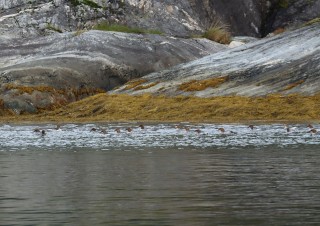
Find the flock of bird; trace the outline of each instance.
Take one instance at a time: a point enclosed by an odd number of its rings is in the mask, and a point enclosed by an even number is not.
[[[186,126],[179,125],[175,125],[174,127],[175,129],[184,131],[189,132],[194,132],[198,134],[202,133],[203,132],[199,129],[190,129],[190,127]],[[98,132],[103,134],[107,134],[108,133],[106,129],[102,128],[98,128],[92,127],[94,128],[91,128],[90,132]],[[230,130],[231,131],[226,131],[226,129],[222,127],[217,128],[217,130],[222,134],[227,134],[225,133],[233,134],[237,134],[237,133]],[[289,133],[297,129],[297,127],[290,127],[288,124],[284,125],[284,132],[285,130],[288,134]],[[309,123],[306,127],[309,129],[308,133],[312,134],[316,134],[318,131],[310,124]],[[47,134],[45,129],[36,128],[34,131],[35,133],[39,133],[42,135],[40,136],[45,136]],[[128,127],[124,129],[126,133],[130,133],[136,128]],[[247,128],[251,130],[255,130],[258,126],[253,125],[249,125]],[[145,125],[140,124],[137,129],[143,130],[145,129]],[[120,133],[122,132],[120,128],[113,129],[116,133]],[[62,126],[58,125],[53,129],[57,130],[61,130],[61,127]]]

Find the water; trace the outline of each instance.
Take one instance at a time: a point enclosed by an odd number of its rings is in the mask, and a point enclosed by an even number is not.
[[[60,130],[55,130],[55,125],[40,125],[26,126],[0,125],[0,225],[193,225],[320,225],[320,134],[311,135],[305,125],[294,125],[292,131],[287,133],[281,124],[261,125],[252,130],[243,125],[186,124],[191,130],[175,129],[173,124],[154,124],[146,125],[144,130],[138,129],[136,124],[131,133],[124,131],[131,124],[111,124],[63,125]],[[46,136],[33,132],[34,127],[46,130]],[[107,134],[89,131],[93,128],[106,129]],[[227,131],[223,134],[217,130],[221,126]],[[114,128],[121,128],[121,133],[116,133]],[[201,129],[201,134],[196,133],[194,129]]]

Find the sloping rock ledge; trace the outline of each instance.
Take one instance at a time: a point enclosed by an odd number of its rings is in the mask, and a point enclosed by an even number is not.
[[[320,92],[320,22],[307,27],[291,32],[286,33],[252,43],[250,43],[205,57],[195,61],[179,65],[171,69],[153,73],[144,77],[138,85],[145,89],[136,89],[131,83],[121,87],[112,93],[127,93],[131,95],[136,95],[146,93],[151,93],[157,95],[166,95],[173,96],[182,95],[202,97],[225,96],[263,96],[276,93],[283,95],[298,93],[304,95],[312,95]]]
[[[51,109],[96,93],[109,90],[126,82],[131,79],[140,77],[151,72],[162,70],[178,64],[197,59],[210,54],[226,49],[228,47],[203,39],[180,39],[156,35],[144,35],[97,31],[92,30],[84,33],[78,32],[58,34],[34,39],[24,39],[0,40],[0,94],[4,107],[12,109],[18,114],[22,112],[34,113],[41,109]]]

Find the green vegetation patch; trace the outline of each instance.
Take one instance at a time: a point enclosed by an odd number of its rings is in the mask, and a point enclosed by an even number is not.
[[[82,0],[83,4],[87,5],[93,8],[103,8],[95,2],[90,0]]]
[[[316,18],[305,23],[304,26],[308,26],[312,25],[316,23],[320,23],[320,17],[319,17],[317,18]]]
[[[285,9],[289,7],[289,0],[281,0],[278,2],[278,6],[281,8],[285,8]]]
[[[54,31],[59,33],[63,33],[63,31],[59,28],[49,23],[49,25],[48,23],[46,29]]]
[[[77,6],[82,4],[81,3],[79,0],[69,0],[73,6]]]
[[[74,6],[83,5],[81,4],[87,5],[92,8],[103,8],[100,5],[93,1],[89,0],[70,0],[71,4]]]
[[[145,30],[140,28],[134,27],[130,27],[125,25],[117,24],[110,24],[107,22],[103,22],[98,24],[93,27],[94,30],[111,31],[128,33],[147,34],[157,34],[161,35],[162,33],[161,31],[157,30]]]

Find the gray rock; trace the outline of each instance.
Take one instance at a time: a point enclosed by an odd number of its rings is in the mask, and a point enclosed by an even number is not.
[[[157,0],[145,0],[141,1],[137,0],[127,0],[128,6],[125,11],[125,19],[128,24],[141,27],[159,29],[169,34],[182,37],[189,36],[193,33],[199,33],[203,32],[210,27],[213,21],[220,20],[224,23],[230,26],[230,30],[236,35],[260,36],[269,7],[266,0],[227,0],[229,1],[213,0],[209,1],[205,0],[184,0],[180,1],[170,0],[165,0],[161,1]]]
[[[155,29],[161,31],[166,34],[178,37],[189,37],[193,35],[202,33],[210,27],[214,21],[219,20],[226,24],[228,24],[233,35],[242,35],[259,37],[264,36],[280,27],[288,27],[300,25],[306,21],[320,16],[320,0],[281,0],[281,2],[288,1],[288,7],[280,7],[280,0],[230,0],[226,1],[216,0],[182,0],[178,1],[172,0],[92,0],[88,1],[78,0],[0,0],[0,36],[8,37],[9,39],[13,37],[32,37],[46,35],[56,32],[74,31],[84,29],[89,29],[94,25],[102,21],[108,21],[146,29]]]
[[[0,40],[0,89],[2,86],[2,94],[0,94],[0,99],[7,95],[4,101],[9,101],[8,95],[14,99],[18,98],[24,100],[19,93],[10,94],[5,88],[8,84],[13,84],[17,86],[33,86],[37,87],[41,86],[50,87],[61,90],[87,88],[91,89],[98,88],[109,90],[124,83],[130,79],[137,78],[152,72],[162,70],[178,64],[197,59],[210,54],[228,48],[223,45],[218,44],[205,39],[180,39],[156,35],[143,35],[112,32],[92,31],[82,33],[65,33],[48,36],[35,39],[8,39]],[[36,107],[44,108],[45,105],[53,104],[57,101],[44,101],[46,104],[35,102],[34,98],[29,97],[29,101]],[[38,99],[58,98],[53,98],[53,94],[47,95],[47,91]],[[75,100],[65,95],[62,102],[67,102]]]
[[[279,28],[294,29],[299,28],[303,24],[315,18],[320,17],[320,0],[281,0],[283,1],[278,1],[273,4],[272,9],[268,18],[266,22],[266,34],[275,30]],[[279,3],[282,2],[282,4]]]
[[[127,93],[135,95],[145,93],[149,93],[171,95],[193,95],[201,97],[221,96],[228,95],[253,96],[262,96],[277,93],[284,95],[294,93],[298,93],[308,95],[317,94],[320,90],[320,23],[291,32],[281,34],[270,38],[247,44],[228,50],[224,51],[187,63],[180,65],[168,70],[153,73],[142,78],[148,81],[141,85],[156,84],[150,88],[139,90],[126,90],[126,85],[114,91],[114,93]],[[194,92],[186,92],[178,89],[180,85],[193,80],[203,80],[216,78],[225,77],[226,81],[219,86],[214,88],[208,88],[202,91]]]
[[[24,37],[33,37],[47,35],[56,32],[74,31],[84,29],[90,29],[98,20],[120,20],[123,9],[119,7],[115,9],[110,1],[86,1],[92,3],[97,2],[97,4],[93,6],[81,0],[53,0],[35,0],[31,1],[27,0],[0,0],[0,36],[12,38],[13,37],[19,38]],[[118,2],[118,0],[114,0],[112,2]]]

